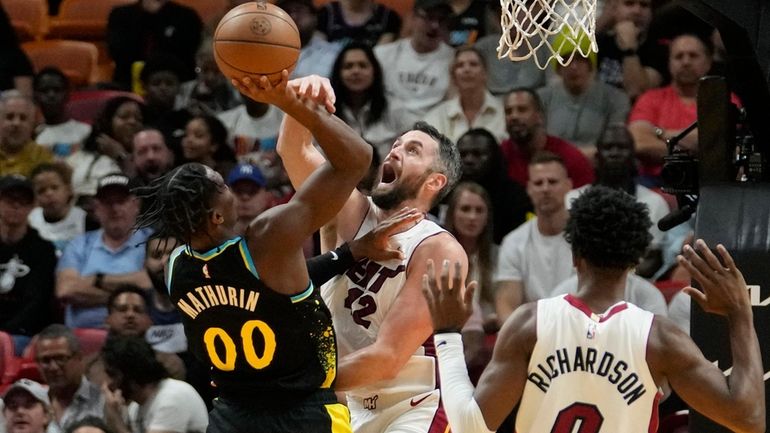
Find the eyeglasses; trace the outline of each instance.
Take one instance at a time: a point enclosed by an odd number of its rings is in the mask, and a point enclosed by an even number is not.
[[[42,357],[38,357],[36,360],[37,363],[44,366],[53,363],[60,367],[65,364],[75,356],[75,354],[71,354],[67,355],[57,355]]]

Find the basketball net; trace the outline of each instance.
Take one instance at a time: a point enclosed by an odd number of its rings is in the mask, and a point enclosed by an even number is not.
[[[563,66],[569,64],[576,53],[588,58],[589,53],[598,51],[595,35],[596,0],[500,0],[502,8],[501,20],[502,32],[497,52],[499,60],[506,57],[513,61],[520,61],[534,57],[535,64],[541,69],[546,69],[552,58]]]

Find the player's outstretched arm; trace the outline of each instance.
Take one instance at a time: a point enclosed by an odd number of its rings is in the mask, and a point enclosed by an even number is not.
[[[439,370],[442,390],[441,397],[452,431],[456,433],[487,432],[495,431],[518,402],[524,389],[528,360],[536,339],[536,304],[527,304],[516,310],[499,332],[492,359],[482,375],[475,391],[468,376],[464,356],[460,328],[470,315],[475,282],[470,283],[465,291],[461,281],[457,276],[458,267],[456,263],[454,277],[450,282],[449,263],[445,262],[438,279],[431,262],[423,279],[423,294],[427,301],[436,333],[434,340],[438,356]]]
[[[284,71],[283,81],[274,87],[266,77],[261,77],[258,82],[247,77],[235,83],[242,93],[256,100],[274,104],[305,127],[316,139],[326,155],[327,164],[323,164],[310,174],[298,190],[287,209],[281,211],[281,218],[275,218],[271,222],[271,231],[280,233],[281,243],[291,250],[337,214],[369,167],[372,149],[360,136],[341,120],[329,112],[327,97],[314,99],[306,94],[302,94],[303,89],[287,84],[288,74]],[[278,244],[270,248],[281,248]]]
[[[648,344],[648,360],[652,371],[664,375],[674,389],[693,409],[736,432],[765,432],[765,400],[762,362],[747,288],[744,279],[727,250],[721,244],[716,247],[724,266],[703,240],[695,242],[695,249],[687,245],[678,260],[698,282],[702,291],[689,287],[684,289],[706,312],[726,316],[728,325],[733,363],[729,379],[725,379],[722,371],[706,359],[691,339],[668,320],[656,317]]]
[[[295,189],[299,189],[313,172],[327,160],[312,143],[312,133],[301,123],[290,116],[285,116],[281,126],[277,146],[277,150],[282,159],[284,166]],[[336,100],[332,86],[327,78],[313,75],[292,80],[288,84],[300,97],[314,102],[326,108],[328,112],[333,113],[335,109],[334,104]],[[368,206],[366,197],[357,190],[353,190],[348,200],[337,216],[335,226],[339,232],[337,244],[352,239]]]

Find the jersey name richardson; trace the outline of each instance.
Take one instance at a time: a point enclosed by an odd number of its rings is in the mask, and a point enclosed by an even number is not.
[[[228,286],[218,285],[204,285],[187,292],[181,297],[177,303],[177,307],[188,316],[193,319],[204,310],[216,306],[230,306],[239,308],[254,312],[259,298],[259,293],[255,291]]]
[[[610,352],[600,352],[593,348],[587,348],[578,346],[573,349],[564,348],[558,349],[552,354],[536,363],[534,361],[529,364],[534,367],[528,376],[528,380],[539,388],[543,393],[547,392],[552,381],[557,380],[559,376],[580,372],[590,373],[604,378],[612,384],[629,406],[647,392],[643,382],[637,373],[628,371],[629,364]]]

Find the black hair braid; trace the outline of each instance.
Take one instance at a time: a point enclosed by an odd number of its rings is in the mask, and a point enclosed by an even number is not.
[[[211,202],[219,187],[215,181],[209,177],[207,170],[202,164],[190,163],[181,166],[160,178],[153,181],[150,185],[135,189],[136,194],[148,203],[146,209],[137,219],[136,228],[152,228],[154,232],[151,238],[174,238],[186,244],[190,243],[192,235],[202,227],[211,209]]]

